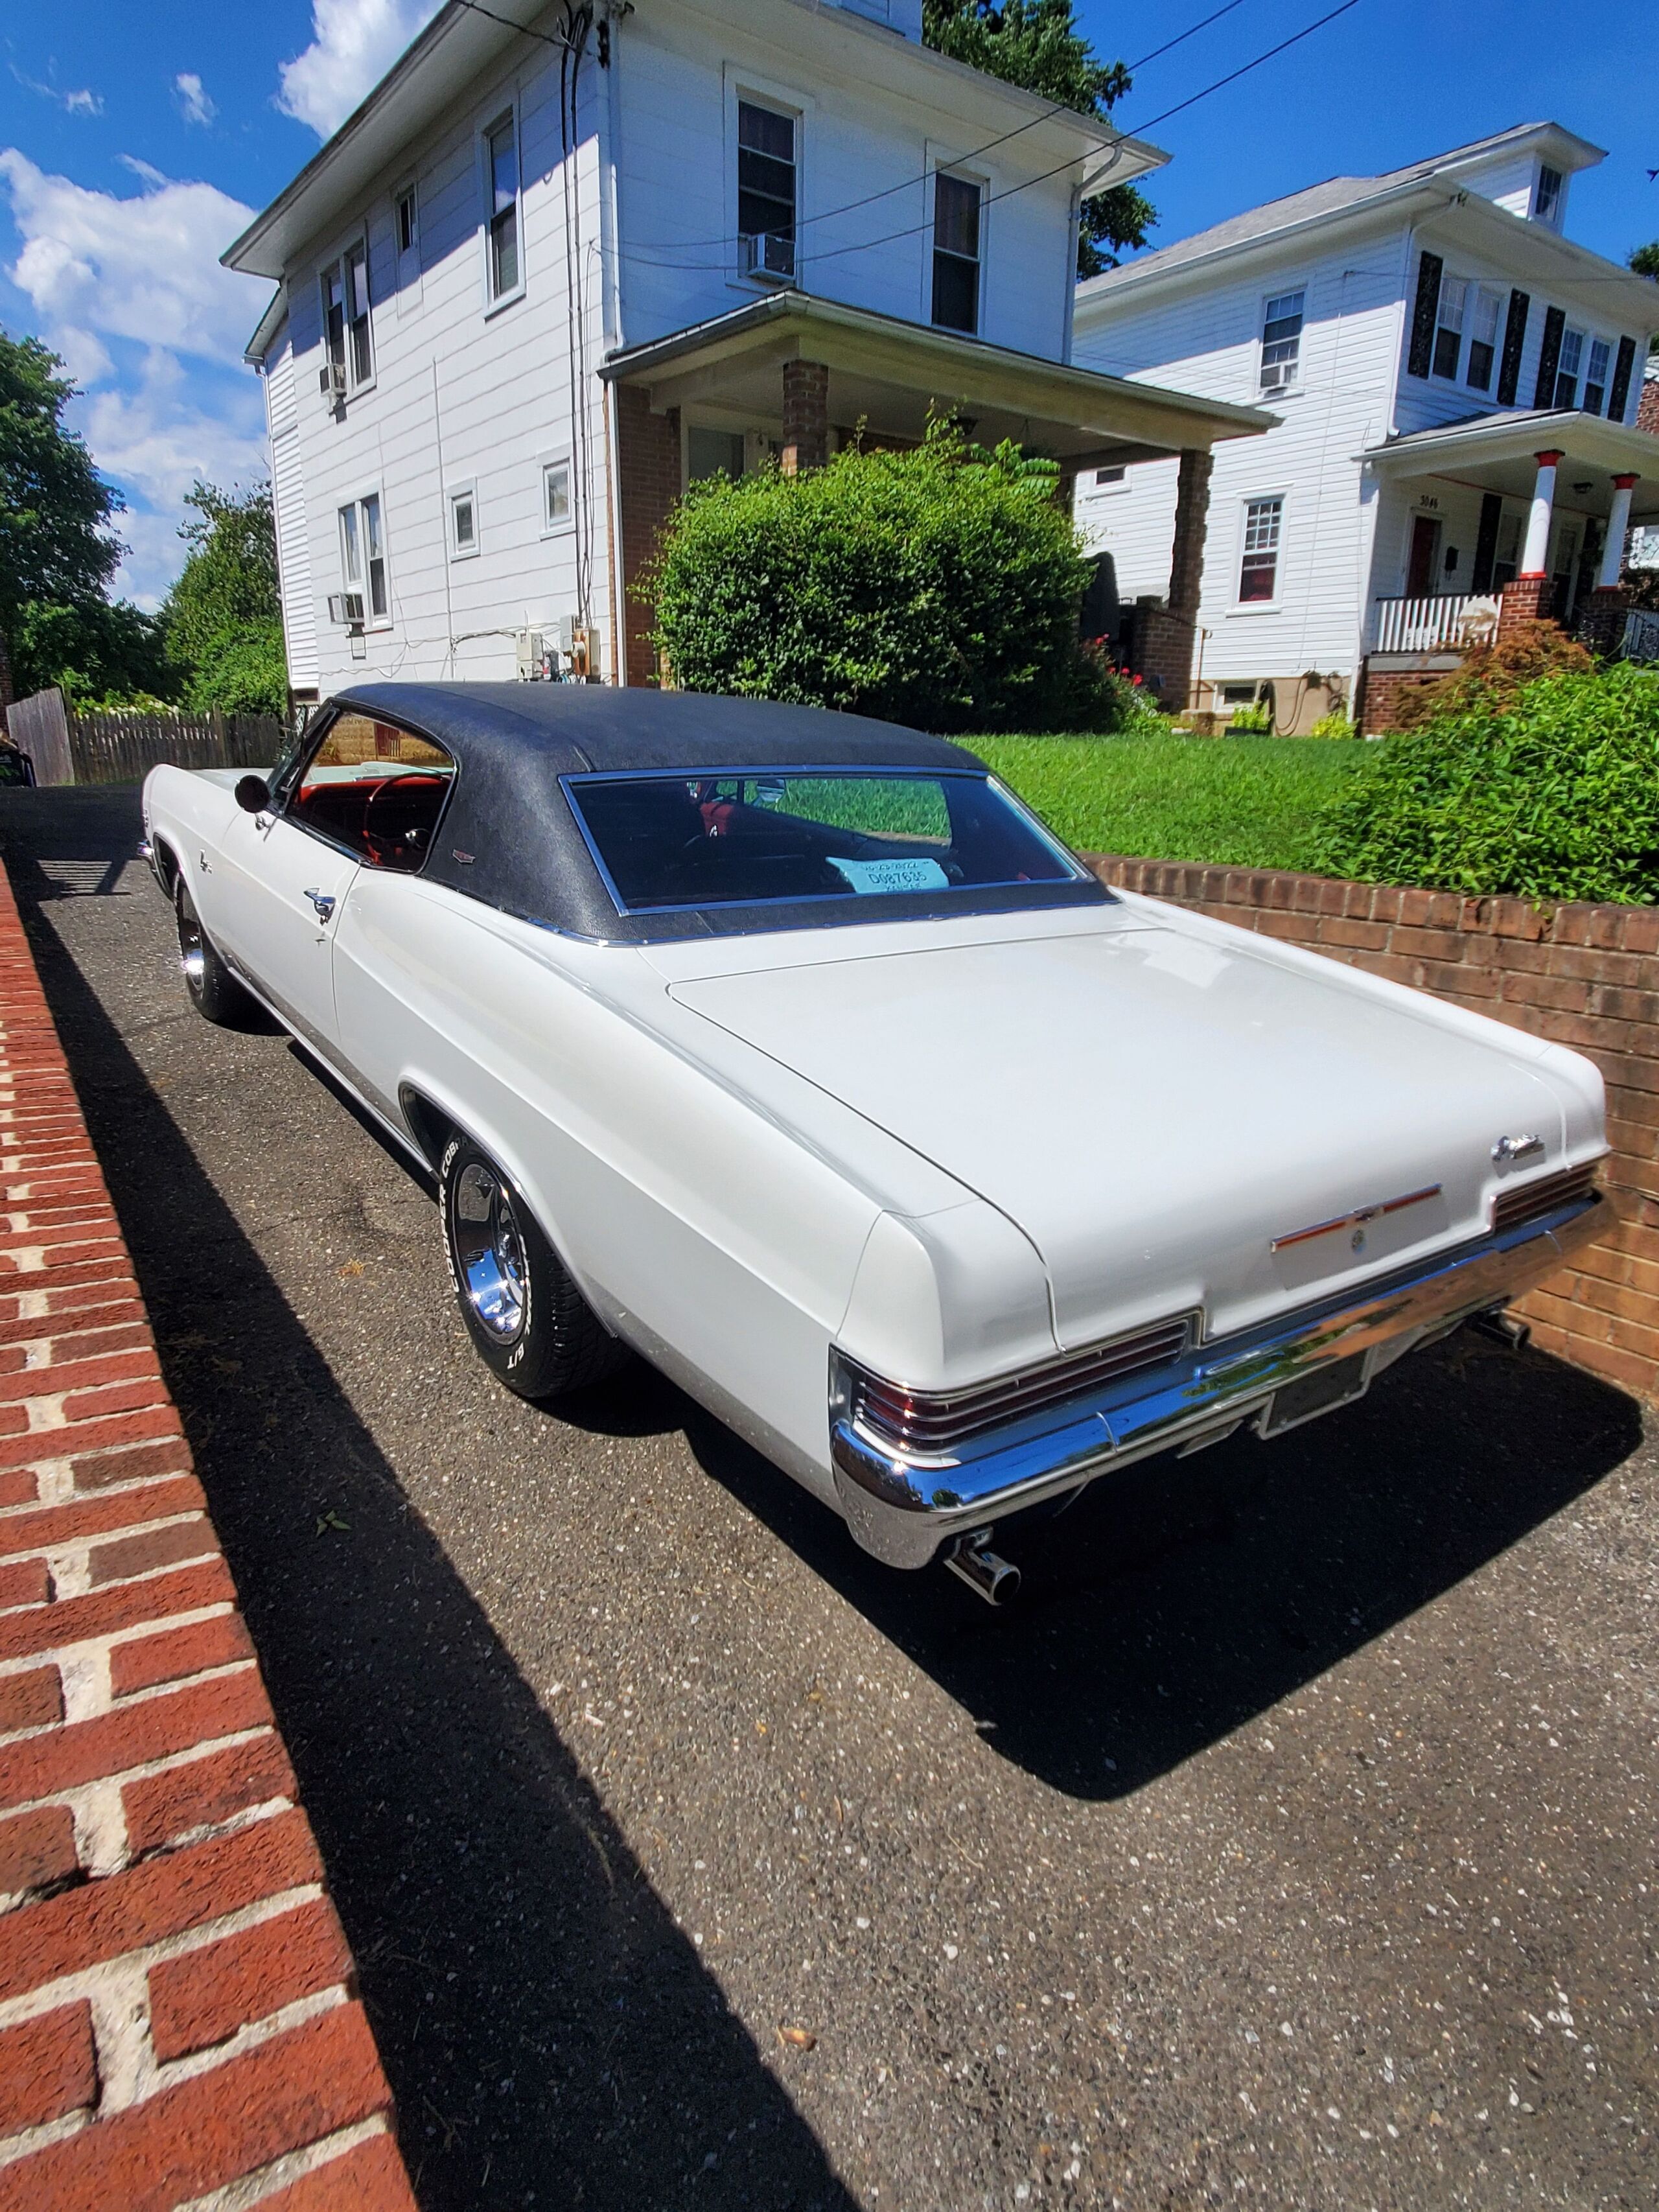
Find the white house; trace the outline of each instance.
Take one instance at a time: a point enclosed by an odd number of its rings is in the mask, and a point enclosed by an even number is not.
[[[648,614],[629,590],[689,477],[776,456],[787,469],[820,462],[850,435],[914,441],[935,403],[956,407],[985,441],[1012,434],[1075,469],[1207,451],[1215,441],[1258,433],[1270,418],[1250,404],[1200,398],[1071,364],[1077,205],[1095,179],[1134,177],[1164,158],[1156,150],[941,57],[921,43],[921,0],[495,0],[490,10],[451,0],[377,88],[225,257],[279,287],[249,350],[265,380],[290,683],[301,698],[358,677],[500,678],[555,669],[622,683],[653,678]]]
[[[1634,423],[1650,331],[1659,324],[1659,291],[1565,235],[1571,179],[1603,155],[1557,125],[1540,122],[1376,178],[1340,177],[1250,211],[1082,284],[1075,307],[1075,357],[1102,371],[1176,386],[1212,400],[1268,404],[1280,421],[1266,436],[1216,452],[1201,574],[1181,614],[1198,623],[1192,706],[1222,710],[1271,691],[1278,728],[1300,729],[1353,690],[1369,658],[1370,726],[1389,703],[1384,679],[1455,665],[1457,645],[1497,617],[1496,593],[1513,582],[1509,605],[1572,619],[1618,578],[1629,520],[1659,516],[1659,447]],[[1110,553],[1125,600],[1164,594],[1176,519],[1177,466],[1162,460],[1098,467],[1079,477],[1077,513],[1094,545]]]

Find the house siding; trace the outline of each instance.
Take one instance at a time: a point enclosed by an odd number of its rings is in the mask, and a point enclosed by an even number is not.
[[[275,538],[289,683],[296,692],[315,689],[319,668],[316,601],[313,596],[308,537],[295,360],[289,330],[284,326],[266,359],[265,387]]]

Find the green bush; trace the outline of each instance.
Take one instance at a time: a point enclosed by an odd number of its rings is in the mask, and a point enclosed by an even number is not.
[[[1265,702],[1237,706],[1231,710],[1227,726],[1231,735],[1267,735],[1273,733],[1273,710]]]
[[[1355,773],[1323,811],[1314,830],[1312,866],[1328,875],[1484,894],[1644,904],[1659,900],[1659,675],[1620,665],[1601,672],[1553,675],[1528,684],[1509,700],[1477,686],[1459,710],[1440,714],[1418,732],[1360,749]]]
[[[1310,735],[1317,739],[1343,740],[1352,738],[1356,735],[1355,725],[1345,711],[1340,708],[1317,719],[1310,729]]]
[[[822,706],[948,732],[1041,727],[1111,731],[1130,726],[1144,713],[1138,692],[1080,647],[1077,619],[1089,571],[1071,520],[1054,500],[1058,470],[1006,442],[992,454],[969,446],[953,422],[935,420],[921,447],[901,453],[849,449],[822,468],[789,477],[773,469],[694,484],[671,520],[659,555],[638,589],[656,608],[654,641],[683,688]]]

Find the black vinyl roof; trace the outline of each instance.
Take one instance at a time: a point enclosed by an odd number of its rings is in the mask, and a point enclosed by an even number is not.
[[[984,771],[984,763],[957,744],[893,724],[806,707],[687,693],[555,684],[434,684],[385,682],[356,685],[335,694],[327,704],[396,722],[443,745],[457,760],[457,778],[422,875],[510,913],[586,936],[638,941],[672,935],[720,934],[756,927],[754,909],[663,916],[618,915],[559,782],[563,775],[657,769],[668,772],[811,767]],[[1017,900],[994,890],[970,902],[957,893],[945,908],[936,893],[893,896],[879,902],[886,920],[1011,904],[1097,902],[1109,896],[1092,878],[1087,884],[1024,887]],[[855,906],[872,920],[868,902],[769,909],[764,927],[817,926]]]

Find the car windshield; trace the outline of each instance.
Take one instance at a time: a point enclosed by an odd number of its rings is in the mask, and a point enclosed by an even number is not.
[[[790,769],[717,774],[577,775],[565,779],[571,803],[620,913],[823,899],[849,901],[1086,880],[1078,865],[1008,793],[983,773]]]

